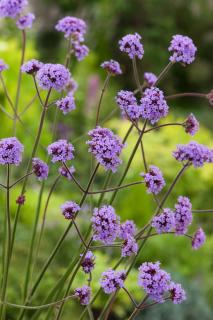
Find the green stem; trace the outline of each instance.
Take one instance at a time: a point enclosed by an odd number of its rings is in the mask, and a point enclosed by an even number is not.
[[[164,97],[167,99],[172,99],[184,97],[195,97],[204,98],[208,99],[208,95],[207,97],[208,94],[200,93],[191,92],[189,93],[179,93],[171,95]]]
[[[160,81],[160,79],[161,81],[170,69],[174,63],[170,61],[162,71],[159,75],[155,83],[154,82],[154,86],[158,86],[157,85]]]
[[[96,119],[95,126],[97,126],[98,125],[100,113],[101,105],[103,97],[105,91],[110,78],[110,74],[108,73],[106,78],[102,89],[101,94],[98,105]]]

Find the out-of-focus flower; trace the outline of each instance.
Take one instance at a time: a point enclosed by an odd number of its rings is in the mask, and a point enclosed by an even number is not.
[[[73,219],[75,217],[76,213],[78,213],[80,210],[80,206],[76,203],[72,201],[66,201],[62,206],[61,204],[61,209],[63,216],[64,214],[65,219]]]
[[[23,30],[27,28],[31,28],[35,19],[35,15],[31,13],[27,13],[29,14],[22,16],[17,20],[16,24],[19,29]]]
[[[192,248],[196,250],[200,248],[205,242],[206,240],[206,236],[202,228],[199,228],[195,233],[193,236],[192,241]]]
[[[8,164],[19,165],[22,160],[22,154],[24,150],[24,147],[16,137],[11,137],[9,138],[5,138],[0,140],[0,165],[6,165]]]
[[[86,286],[80,287],[82,288],[77,288],[74,290],[74,294],[76,298],[78,298],[81,305],[88,305],[90,301],[91,293],[91,289],[90,287],[85,285]]]
[[[109,73],[109,74],[114,76],[122,74],[122,71],[120,65],[117,61],[111,59],[111,60],[103,62],[101,65],[101,67]]]
[[[187,118],[184,123],[185,131],[187,133],[188,133],[193,136],[193,135],[197,134],[196,133],[199,129],[199,123],[193,114],[191,113]]]

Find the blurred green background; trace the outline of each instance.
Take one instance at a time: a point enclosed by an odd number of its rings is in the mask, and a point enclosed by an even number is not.
[[[168,45],[173,34],[184,34],[191,37],[198,48],[196,60],[192,65],[186,67],[175,65],[160,85],[167,95],[180,92],[202,92],[207,93],[212,89],[213,77],[213,64],[212,60],[213,44],[213,2],[209,0],[160,0],[113,0],[38,0],[30,0],[32,10],[36,15],[36,21],[33,29],[27,33],[27,44],[26,59],[37,58],[45,62],[64,62],[66,51],[66,42],[61,34],[54,31],[54,26],[59,18],[69,14],[86,20],[88,27],[86,42],[90,49],[90,54],[84,61],[77,63],[73,58],[70,68],[73,76],[80,86],[75,95],[77,109],[66,116],[60,115],[57,130],[57,138],[68,138],[76,147],[76,156],[73,163],[76,168],[76,175],[83,185],[87,183],[91,162],[85,142],[87,138],[86,132],[94,127],[97,104],[106,73],[99,67],[102,61],[114,58],[121,63],[124,74],[112,79],[103,100],[101,118],[105,119],[116,106],[114,98],[118,90],[135,88],[130,60],[118,51],[118,40],[127,33],[137,32],[142,35],[145,52],[144,58],[138,64],[141,80],[145,71],[150,71],[158,74],[168,62]],[[150,239],[144,248],[126,285],[139,301],[143,294],[137,286],[137,268],[144,261],[162,261],[162,267],[171,272],[174,278],[182,283],[187,293],[188,299],[182,306],[175,306],[169,303],[147,310],[137,319],[209,320],[213,318],[213,239],[212,230],[213,216],[209,214],[196,214],[190,232],[194,231],[198,226],[202,226],[208,235],[206,245],[197,252],[192,251],[189,241],[180,237],[164,236]],[[15,245],[15,249],[10,276],[8,295],[8,300],[17,303],[22,303],[22,290],[29,246],[41,184],[31,177],[26,195],[26,203],[22,209]],[[53,194],[49,205],[45,231],[40,250],[33,270],[32,283],[67,225],[60,213],[60,205],[67,200],[79,201],[80,195],[75,186],[62,177]],[[157,165],[162,169],[168,186],[181,166],[172,158],[171,153],[177,143],[185,143],[191,140],[181,127],[173,128],[168,127],[145,136],[144,144],[148,163]],[[166,205],[173,207],[179,194],[190,197],[194,209],[213,208],[213,167],[207,164],[203,169],[190,168],[178,184]],[[170,109],[169,121],[183,120],[191,111],[200,120],[200,130],[193,139],[212,147],[213,109],[206,99],[182,98],[169,101]],[[20,61],[21,43],[21,36],[13,21],[0,19],[0,56],[10,67],[9,71],[4,72],[4,77],[11,96],[14,100],[17,83],[17,67]],[[151,196],[147,195],[143,186],[138,186],[131,189],[120,191],[114,205],[122,220],[133,219],[139,227],[143,226],[149,219],[155,207]],[[63,275],[76,253],[79,242],[75,232],[70,232],[61,250],[54,260],[35,296],[33,303],[38,304],[42,302],[54,286],[59,277]],[[37,100],[22,117],[24,125],[18,123],[17,136],[25,146],[25,155],[21,168],[13,168],[13,179],[18,178],[25,169],[39,121],[41,109]],[[94,273],[94,293],[99,288],[98,280],[102,271],[114,265],[119,253],[108,249],[97,253],[97,264]],[[55,106],[49,110],[42,136],[39,155],[43,160],[47,158],[45,148],[51,141]],[[122,293],[118,297],[110,319],[126,319],[132,308],[127,297]],[[24,74],[23,78],[19,112],[24,109],[35,93],[32,80]],[[105,125],[123,137],[129,127],[129,123],[121,119],[118,109],[111,120],[105,121]],[[124,168],[137,137],[135,132],[129,139],[123,154],[123,165],[112,179],[111,186],[115,185]],[[140,151],[138,151],[125,182],[138,181],[139,174],[143,169]],[[91,214],[91,207],[98,198],[94,197],[84,207],[78,221],[81,227],[82,232],[86,232]],[[49,190],[57,176],[57,165],[51,165],[49,178],[45,185],[40,214],[42,216]],[[82,308],[74,302],[67,302],[62,319],[78,319]],[[12,122],[4,112],[0,111],[1,118],[0,137],[11,136]],[[12,191],[11,211],[14,216],[16,208],[15,200],[22,186],[18,186]],[[107,297],[102,294],[94,306],[94,313],[98,315]],[[4,195],[1,191],[0,200],[1,217],[0,236],[2,241],[4,206]],[[100,170],[95,181],[94,189],[102,188],[105,172]],[[0,105],[5,107],[8,113],[13,114],[5,98],[4,93],[0,87]],[[83,284],[87,280],[80,271],[73,287]],[[16,319],[15,309],[9,309],[8,319]],[[5,180],[5,168],[1,167],[0,172],[1,182]],[[47,319],[44,312],[37,319]],[[32,313],[28,312],[26,319],[31,319]],[[104,199],[105,204],[109,198],[108,194]],[[51,312],[48,319],[55,318]]]

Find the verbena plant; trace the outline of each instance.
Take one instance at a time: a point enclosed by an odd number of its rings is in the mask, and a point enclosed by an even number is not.
[[[133,310],[128,319],[133,319],[146,308],[171,300],[175,304],[181,304],[186,298],[186,294],[180,283],[173,282],[169,273],[162,269],[159,262],[145,262],[140,266],[135,284],[141,287],[141,301],[137,301],[124,283],[136,262],[139,254],[149,238],[166,234],[185,237],[190,241],[193,249],[197,250],[205,243],[206,235],[200,226],[192,236],[188,231],[193,219],[193,213],[213,211],[212,209],[192,210],[191,200],[183,195],[179,196],[173,208],[166,208],[166,202],[183,173],[193,167],[202,167],[207,163],[213,163],[213,150],[194,141],[184,145],[177,145],[172,155],[180,164],[180,169],[171,185],[167,186],[161,171],[156,165],[149,165],[143,143],[146,134],[166,126],[181,126],[186,134],[195,135],[200,125],[192,113],[180,123],[157,123],[168,115],[169,110],[168,101],[177,97],[193,96],[207,99],[212,105],[212,93],[182,93],[166,96],[157,86],[171,68],[176,63],[186,66],[194,61],[197,49],[189,37],[181,35],[173,36],[168,49],[170,55],[168,64],[158,76],[148,72],[144,73],[143,83],[139,77],[137,67],[137,59],[143,59],[144,51],[141,37],[138,33],[125,35],[119,42],[119,49],[128,55],[132,64],[136,87],[135,91],[125,90],[119,91],[115,99],[123,117],[129,121],[130,126],[123,140],[109,129],[100,126],[101,105],[104,94],[111,77],[121,75],[122,70],[118,62],[114,60],[105,61],[100,65],[106,72],[106,79],[101,93],[96,115],[95,128],[88,132],[88,150],[92,156],[92,170],[85,187],[80,183],[72,163],[75,153],[73,145],[65,139],[55,140],[57,124],[57,113],[61,112],[65,115],[72,112],[76,108],[74,96],[77,86],[69,71],[71,55],[80,61],[90,52],[84,42],[86,24],[83,20],[73,17],[65,17],[58,21],[56,29],[64,34],[68,46],[65,64],[43,63],[35,59],[25,62],[26,29],[31,28],[35,17],[32,13],[22,14],[27,4],[27,0],[0,0],[0,16],[14,19],[22,34],[23,43],[17,90],[15,101],[11,98],[4,80],[3,72],[9,68],[4,61],[0,60],[0,80],[7,100],[13,112],[13,137],[0,139],[0,164],[6,167],[6,182],[0,184],[1,188],[6,192],[6,207],[4,219],[4,231],[2,247],[2,272],[0,308],[0,319],[7,319],[7,307],[18,309],[16,319],[20,320],[27,316],[30,310],[30,319],[38,319],[43,316],[47,319],[62,319],[64,304],[72,299],[85,307],[77,319],[94,319],[93,306],[102,289],[109,297],[97,319],[109,319],[117,296],[121,290],[125,291],[132,304]],[[34,175],[43,185],[52,166],[58,166],[59,173],[50,189],[44,210],[41,228],[38,234],[38,241],[35,241],[39,222],[39,209],[33,227],[29,253],[26,265],[26,274],[23,289],[23,303],[19,305],[7,300],[8,281],[18,225],[22,208],[24,204],[29,180]],[[61,176],[66,178],[79,189],[81,200],[77,203],[74,199],[64,202],[61,206],[62,219],[67,219],[67,227],[56,244],[54,249],[31,284],[32,269],[35,262],[33,258],[38,256],[45,226],[45,220],[50,198]],[[32,77],[37,98],[42,108],[40,120],[37,133],[25,173],[16,182],[11,182],[11,169],[21,163],[24,145],[15,137],[17,126],[22,121],[19,109],[20,90],[23,73]],[[131,219],[121,223],[120,218],[116,213],[113,204],[119,190],[145,184],[147,192],[151,194],[156,205],[156,210],[150,214],[150,221],[139,230]],[[61,278],[57,280],[51,291],[40,305],[33,304],[34,296],[51,264],[67,236],[74,228],[77,233],[81,243],[76,255]],[[92,273],[96,263],[95,250],[104,250],[108,247],[118,248],[119,255],[117,263],[103,272],[100,281],[100,288],[96,293],[91,290],[93,280]],[[47,147],[48,158],[47,163],[37,157],[37,153],[47,112],[55,104],[55,119],[53,127],[53,140]],[[122,164],[121,153],[133,131],[138,133],[138,138],[120,177],[117,177],[117,185],[109,187],[111,178]],[[85,235],[79,227],[78,217],[81,213],[82,207],[92,195],[99,195],[99,199],[95,198],[95,203],[88,220],[92,222]],[[125,185],[124,181],[139,147],[141,151],[144,169],[137,180]],[[11,218],[10,205],[11,189],[18,184],[22,184],[21,192],[16,201],[17,206],[14,222]],[[102,190],[94,190],[93,184],[100,166],[104,168],[106,173],[105,182]],[[81,269],[85,275],[85,286],[75,288],[75,278]],[[104,200],[105,193],[110,193],[111,197],[108,203]],[[50,98],[55,90],[58,97],[55,101]],[[125,260],[129,262],[123,270],[119,268]],[[46,99],[42,98],[42,91],[46,92]],[[1,109],[7,114],[6,109]],[[58,297],[57,302],[53,297]]]

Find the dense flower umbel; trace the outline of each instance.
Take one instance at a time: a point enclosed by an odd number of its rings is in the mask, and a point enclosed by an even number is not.
[[[126,53],[129,55],[130,59],[137,57],[140,59],[142,59],[144,52],[143,46],[140,41],[141,40],[141,36],[137,33],[133,34],[129,34],[123,37],[119,42],[119,47],[121,51]]]
[[[82,288],[77,288],[74,290],[74,294],[76,298],[78,298],[81,305],[88,305],[90,301],[91,293],[91,289],[90,287],[85,285],[86,286],[80,287]]]
[[[168,49],[172,54],[170,57],[170,61],[173,62],[180,62],[184,64],[191,64],[194,60],[197,49],[192,40],[192,39],[187,36],[179,35],[174,35],[172,38],[170,45]]]
[[[65,139],[61,139],[51,144],[47,147],[48,154],[52,156],[52,162],[54,163],[58,161],[67,162],[65,161],[71,160],[74,158],[73,151],[74,153],[74,149],[73,145],[66,140]]]
[[[72,201],[66,201],[62,206],[61,204],[61,209],[63,216],[64,214],[65,219],[73,219],[75,217],[76,213],[78,213],[80,210],[80,206],[76,203]]]
[[[110,269],[109,269],[102,273],[101,281],[100,279],[100,284],[103,290],[106,294],[110,294],[114,292],[118,289],[123,287],[125,278],[126,278],[126,272],[122,270],[123,271],[117,271]]]
[[[199,129],[199,123],[193,114],[191,113],[187,118],[184,124],[186,134],[187,133],[188,133],[193,136],[193,135],[197,134],[196,133]]]
[[[186,294],[184,290],[181,286],[181,285],[177,283],[171,282],[169,286],[170,297],[173,303],[175,304],[179,304],[183,302],[185,299],[186,301]]]
[[[77,43],[73,44],[73,51],[75,56],[78,61],[82,61],[89,53],[89,48],[85,45]]]
[[[22,9],[28,4],[28,1],[26,0],[1,0],[0,3],[0,17],[7,17],[14,18],[21,13]]]
[[[56,28],[56,30],[61,32],[64,33],[65,37],[67,38],[71,37],[73,39],[71,40],[83,41],[84,39],[84,37],[83,37],[86,32],[86,23],[81,19],[74,17],[68,16],[59,20],[55,28]]]
[[[6,64],[5,63],[1,58],[0,60],[0,72],[1,72],[8,69],[8,65]]]
[[[76,108],[75,102],[74,98],[72,94],[70,94],[65,97],[61,99],[56,102],[56,105],[63,113],[65,115]]]
[[[130,118],[130,120],[135,121],[139,120],[139,119],[141,116],[141,106],[137,104],[137,101],[132,91],[122,90],[121,91],[120,90],[115,98],[116,102],[120,108],[121,109],[121,113],[124,118]]]
[[[156,87],[150,87],[152,88],[147,88],[144,92],[144,94],[140,101],[141,101],[141,110],[142,116],[143,118],[149,120],[153,125],[168,114],[169,108],[165,99],[163,91]]]
[[[155,83],[157,80],[157,76],[153,73],[149,72],[145,72],[144,75],[144,79],[146,83],[149,87],[152,87]]]
[[[200,248],[205,242],[206,240],[206,236],[202,228],[199,228],[195,233],[193,236],[192,241],[192,248],[196,250]]]
[[[121,224],[119,232],[119,236],[120,238],[125,240],[129,238],[130,237],[134,236],[134,235],[136,232],[136,227],[134,222],[130,220],[129,220],[125,221],[125,222]]]
[[[46,90],[52,89],[56,89],[54,90],[60,91],[64,89],[70,80],[70,74],[69,70],[64,67],[63,65],[59,64],[53,64],[47,63],[49,64],[44,64],[39,70],[37,73],[36,77],[38,81],[39,85],[42,89],[48,89]]]
[[[49,168],[47,164],[38,158],[33,158],[32,161],[32,166],[34,174],[37,176],[38,180],[43,181],[41,180],[46,180],[48,176],[49,170]]]
[[[138,283],[153,300],[158,302],[161,303],[164,301],[163,294],[168,291],[170,282],[170,275],[165,271],[161,269],[160,268],[160,263],[158,262],[154,263],[148,262],[144,262],[139,268],[139,270]]]
[[[25,63],[21,66],[21,70],[24,74],[25,73],[32,75],[36,74],[40,69],[43,65],[43,63],[35,59],[31,59],[33,60],[30,60]]]
[[[111,59],[111,60],[103,62],[101,65],[101,67],[105,70],[110,74],[114,76],[122,74],[122,71],[120,65],[117,61]]]
[[[116,214],[114,208],[110,206],[105,205],[100,208],[94,208],[93,215],[91,219],[92,223],[92,227],[94,232],[94,236],[93,239],[101,241],[106,244],[111,244],[116,238],[118,234],[119,230],[120,223],[119,218]]]
[[[154,227],[156,229],[157,233],[169,232],[170,231],[174,228],[175,225],[174,212],[169,209],[170,208],[165,208],[161,214],[157,216],[154,217],[151,224],[153,228]]]
[[[89,152],[91,152],[95,157],[98,163],[99,162],[105,169],[106,170],[112,170],[110,171],[114,172],[118,169],[117,168],[122,161],[119,157],[123,147],[124,147],[119,137],[118,137],[110,130],[106,128],[98,127],[90,131],[89,132],[88,134],[91,138],[92,139],[86,142],[89,146]]]
[[[20,142],[16,137],[11,137],[9,138],[5,138],[0,140],[0,163],[1,165],[12,164],[17,166],[18,165],[19,165],[22,160],[22,155],[24,148],[22,144]]]
[[[22,16],[17,20],[16,24],[18,28],[22,30],[27,28],[31,28],[33,23],[35,19],[35,15],[31,13],[27,13],[29,14]]]
[[[83,261],[81,263],[82,268],[85,273],[89,273],[94,269],[95,263],[95,255],[90,251],[88,251],[83,259]],[[81,255],[82,257],[82,254]]]
[[[72,165],[69,169],[69,171],[63,166],[58,169],[60,170],[58,170],[61,175],[69,180],[72,180],[72,175],[75,171],[74,165],[73,167]]]
[[[124,257],[130,256],[132,255],[136,255],[138,251],[138,245],[136,241],[133,237],[130,236],[125,240],[124,241],[121,248],[121,256]]]
[[[162,174],[159,168],[153,165],[150,165],[149,167],[149,171],[146,173],[141,173],[140,175],[144,178],[145,184],[147,188],[147,193],[151,193],[158,194],[162,189],[165,185],[165,182]]]
[[[213,161],[213,150],[209,149],[209,148],[194,141],[192,141],[185,145],[181,144],[177,145],[177,149],[173,152],[173,155],[176,160],[180,162],[187,162],[191,163],[196,167],[201,167],[206,163],[212,163]]]
[[[189,199],[189,198],[181,196],[179,198],[178,196],[178,201],[175,205],[174,218],[175,216],[175,230],[176,234],[182,234],[186,233],[188,226],[191,224],[192,220],[192,205]]]

